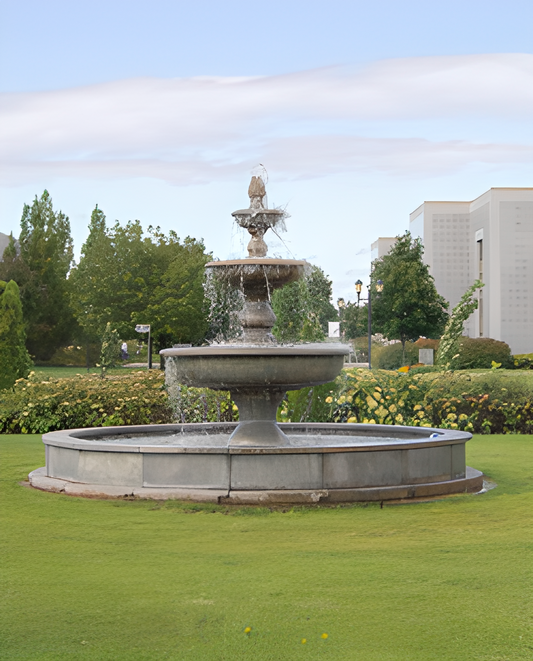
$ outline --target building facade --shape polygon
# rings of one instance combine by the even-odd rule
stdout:
[[[457,304],[467,288],[478,278],[486,285],[479,293],[479,308],[465,324],[465,333],[473,337],[489,337],[507,342],[513,354],[533,353],[533,188],[493,188],[471,202],[425,202],[410,215],[410,231],[413,237],[420,237],[424,246],[424,258],[434,279],[438,292],[450,302],[450,310]]]
[[[396,237],[379,237],[376,241],[371,244],[371,262],[387,254],[396,242]]]

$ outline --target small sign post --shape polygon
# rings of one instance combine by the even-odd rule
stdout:
[[[135,331],[139,333],[148,333],[148,370],[152,369],[152,357],[151,334],[151,325],[143,325],[139,324],[135,326]]]

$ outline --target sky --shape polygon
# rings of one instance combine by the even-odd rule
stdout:
[[[268,206],[281,206],[290,214],[285,235],[266,237],[271,256],[304,258],[321,267],[333,281],[334,297],[355,300],[354,280],[368,281],[371,243],[380,236],[397,236],[409,228],[409,214],[425,200],[473,200],[491,187],[532,187],[533,178],[533,3],[529,0],[450,0],[445,3],[405,1],[288,0],[260,3],[238,0],[152,0],[0,1],[0,231],[17,235],[23,206],[48,189],[55,206],[69,216],[78,259],[92,210],[97,203],[110,223],[133,220],[204,240],[207,249],[220,259],[244,257],[247,240],[232,219],[231,212],[248,205],[247,188],[252,171],[261,163],[268,171]]]

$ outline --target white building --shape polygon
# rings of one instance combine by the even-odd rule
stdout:
[[[376,241],[371,244],[371,262],[387,254],[396,242],[396,237],[379,237]]]
[[[424,258],[429,267],[439,293],[449,301],[451,309],[455,306],[467,288],[478,278],[486,284],[479,294],[480,306],[465,325],[465,332],[472,337],[489,337],[507,342],[513,354],[533,352],[533,188],[493,188],[471,202],[425,202],[410,215],[410,231],[413,237],[420,237],[424,246]]]

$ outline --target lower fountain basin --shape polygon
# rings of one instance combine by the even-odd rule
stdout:
[[[47,433],[43,436],[46,452],[46,467],[29,474],[34,487],[76,495],[108,497],[132,496],[157,499],[175,499],[224,503],[295,503],[368,501],[419,498],[482,490],[482,473],[465,466],[465,443],[472,437],[468,433],[449,430],[339,423],[286,423],[279,425],[291,444],[283,447],[233,447],[229,441],[237,423],[209,423],[205,424],[179,424],[68,430]]]

